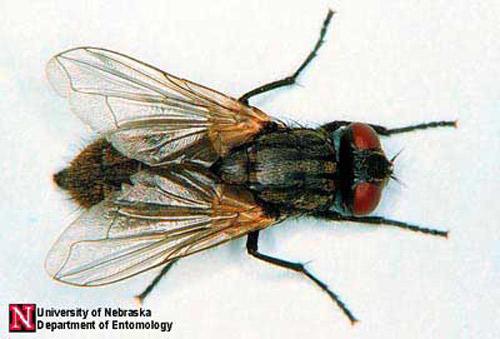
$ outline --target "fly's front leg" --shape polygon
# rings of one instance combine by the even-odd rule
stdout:
[[[416,130],[420,130],[425,129],[441,127],[457,127],[457,121],[433,121],[435,122],[423,123],[397,128],[388,128],[383,126],[377,125],[369,124],[378,134],[384,136],[388,136],[396,134],[404,133]],[[348,125],[352,123],[351,121],[333,121],[322,126],[322,128],[331,133],[341,127]]]
[[[294,262],[287,261],[260,253],[258,250],[258,242],[259,230],[248,234],[246,246],[249,254],[261,260],[277,266],[295,271],[304,275],[318,286],[340,307],[344,314],[348,317],[353,325],[357,320],[346,306],[335,293],[330,290],[327,285],[317,278],[305,268],[303,264]]]
[[[170,262],[165,266],[164,266],[160,272],[144,290],[143,292],[139,294],[134,297],[139,306],[142,306],[143,302],[146,298],[165,275],[177,261],[178,260],[174,260]]]
[[[252,97],[259,94],[281,87],[288,86],[294,84],[297,78],[302,71],[312,60],[316,56],[319,49],[324,42],[324,37],[326,33],[329,24],[334,13],[332,10],[329,10],[327,15],[323,23],[319,38],[314,47],[307,57],[304,61],[295,72],[294,74],[283,79],[278,80],[261,86],[254,89],[246,93],[238,99],[240,100],[238,101],[248,104],[248,100]]]
[[[313,214],[314,216],[320,218],[335,221],[342,221],[355,222],[369,224],[382,225],[386,225],[393,226],[412,231],[431,235],[443,237],[447,238],[449,232],[435,229],[427,228],[399,221],[377,216],[364,216],[360,217],[352,216],[345,216],[335,212],[329,211],[324,211]]]

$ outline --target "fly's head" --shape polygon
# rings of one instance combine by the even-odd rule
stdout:
[[[361,123],[352,123],[347,126],[334,132],[332,136],[336,146],[338,166],[337,192],[333,209],[345,215],[351,215],[360,216],[369,214],[376,208],[380,201],[383,189],[392,173],[393,167],[392,161],[388,160],[383,150],[378,136],[375,130],[367,124]]]

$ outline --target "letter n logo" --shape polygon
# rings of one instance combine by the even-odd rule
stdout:
[[[36,332],[36,304],[9,304],[9,332]]]

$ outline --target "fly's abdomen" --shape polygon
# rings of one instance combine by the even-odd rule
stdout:
[[[103,200],[113,192],[118,191],[123,183],[131,184],[129,177],[136,173],[142,168],[147,168],[147,166],[138,162],[137,160],[129,159],[118,152],[107,140],[103,138],[95,141],[89,145],[72,161],[68,167],[55,174],[53,178],[55,183],[61,188],[67,191],[71,197],[75,200],[78,205],[84,208],[89,208]]]
[[[330,204],[335,189],[334,180],[336,166],[334,149],[329,140],[320,132],[307,129],[295,129],[274,132],[260,136],[253,142],[236,150],[220,161],[214,168],[221,179],[227,183],[245,185],[260,199],[287,209],[311,210],[321,208]]]

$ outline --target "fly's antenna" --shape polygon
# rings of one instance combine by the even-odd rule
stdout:
[[[404,187],[406,187],[406,186],[398,177],[391,173],[390,178],[397,182],[400,185]],[[398,152],[390,159],[390,163],[393,164],[395,160],[399,157],[399,155],[403,152],[404,148],[403,148]]]
[[[391,163],[393,163],[399,156],[403,151],[405,149],[403,148],[393,156],[390,160]]]
[[[391,180],[392,179],[400,185],[404,187],[407,187],[405,183],[404,185],[404,182],[403,182],[398,178],[394,175],[392,173],[390,176]]]

